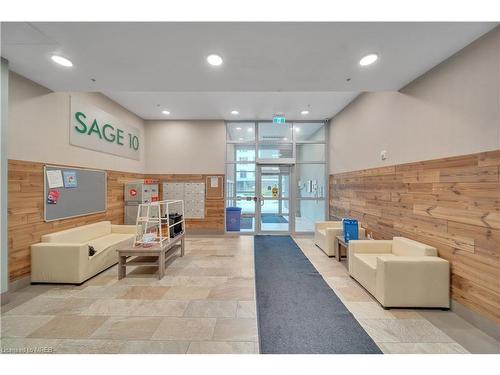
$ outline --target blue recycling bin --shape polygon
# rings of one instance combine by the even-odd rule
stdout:
[[[241,219],[241,214],[242,208],[240,207],[227,207],[226,210],[226,230],[229,231],[240,231]]]
[[[358,221],[353,219],[344,219],[342,220],[343,224],[344,240],[347,244],[350,240],[357,240],[359,239],[358,226]]]

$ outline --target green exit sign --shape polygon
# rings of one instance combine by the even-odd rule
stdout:
[[[284,124],[285,122],[285,117],[283,116],[274,116],[273,119],[273,123],[276,124]]]

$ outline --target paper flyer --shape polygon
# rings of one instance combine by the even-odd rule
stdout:
[[[48,184],[49,189],[55,188],[62,187],[64,186],[63,181],[61,170],[47,170],[46,172]]]
[[[63,171],[64,185],[65,188],[73,188],[77,187],[77,182],[76,171]]]

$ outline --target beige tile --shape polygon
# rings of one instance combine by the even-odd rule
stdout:
[[[125,291],[125,292],[117,297],[115,298],[122,299],[128,299],[149,300],[155,300],[160,299],[166,294],[170,287],[164,286],[129,286]]]
[[[212,341],[198,342],[191,342],[189,345],[188,354],[258,354],[257,346],[255,342],[244,342]]]
[[[74,293],[74,297],[81,298],[92,298],[96,299],[109,298],[115,298],[120,295],[126,292],[129,286],[117,284],[107,286],[96,286],[92,285],[88,286],[83,289],[79,290]]]
[[[256,302],[254,301],[238,301],[237,304],[237,310],[236,314],[237,318],[255,318],[256,316]]]
[[[94,277],[84,283],[85,286],[107,286],[113,284],[117,282],[117,276],[114,274],[101,274]]]
[[[445,343],[454,342],[448,336],[424,319],[415,320],[411,319],[358,319],[362,326],[376,343],[395,342],[420,343]]]
[[[39,328],[45,324],[53,318],[53,316],[2,316],[1,319],[1,337],[6,338],[19,338],[26,337],[35,330]]]
[[[126,317],[111,317],[100,327],[93,333],[91,337],[97,339],[130,340],[139,340],[150,339],[152,335],[158,327],[162,319],[161,317],[141,317],[130,316]]]
[[[123,341],[113,340],[105,340],[83,339],[72,340],[66,339],[61,339],[56,346],[54,352],[57,354],[113,354],[120,353],[122,346],[123,348],[124,343]]]
[[[336,276],[334,277],[324,277],[325,280],[330,287],[335,290],[340,288],[351,287],[358,287],[357,283],[354,281],[348,276]]]
[[[137,306],[132,309],[132,315],[141,316],[152,316],[175,317],[182,317],[188,305],[189,301],[169,300],[145,300],[140,302]]]
[[[200,300],[195,301],[191,301],[188,306],[185,312],[184,317],[211,317],[215,318],[219,317],[226,318],[234,318],[236,315],[236,311],[237,305],[236,301],[222,301]]]
[[[81,316],[70,315],[66,316],[57,316],[39,328],[29,335],[30,338],[47,338],[51,339],[62,338],[87,338],[99,327],[106,321],[107,317],[95,316]]]
[[[1,314],[5,314],[11,310],[35,298],[39,296],[39,293],[28,292],[24,292],[20,291],[21,292],[14,292],[9,295],[9,302],[0,306],[0,308]]]
[[[345,301],[345,305],[352,314],[358,319],[422,319],[422,317],[415,311],[404,309],[393,309],[385,310],[379,303],[375,302],[363,302]]]
[[[74,297],[64,298],[50,298],[42,296],[39,296],[7,312],[6,315],[65,315],[78,314],[87,309],[91,304],[95,302],[95,299],[73,298]]]
[[[388,354],[465,354],[470,353],[457,343],[380,343],[379,346],[383,353]]]
[[[257,341],[258,338],[257,333],[257,324],[256,319],[248,318],[236,319],[218,319],[215,328],[213,338],[214,341]]]
[[[225,284],[237,287],[250,287],[254,288],[255,286],[255,279],[252,275],[252,277],[234,277],[228,278],[227,283]]]
[[[121,353],[128,354],[184,354],[187,352],[189,345],[189,341],[146,341],[148,340],[140,341],[131,341],[129,340],[124,343],[121,349]]]
[[[216,320],[215,318],[172,318],[168,317],[163,319],[158,328],[151,338],[154,340],[168,340],[187,341],[210,340],[213,334]]]
[[[166,276],[159,280],[158,281],[158,285],[173,286],[191,286],[208,287],[212,287],[226,283],[228,281],[228,277],[220,276]]]
[[[358,286],[354,286],[350,287],[335,288],[335,292],[341,299],[345,301],[360,302],[369,302],[374,301],[374,298],[366,291],[362,288]]]
[[[210,292],[208,299],[215,300],[255,300],[255,288],[243,286],[244,287],[237,286],[233,286],[228,283],[228,284],[221,285],[213,288]]]
[[[212,289],[208,287],[190,286],[183,286],[179,285],[177,286],[171,286],[164,296],[163,299],[182,300],[191,300],[206,299]]]
[[[111,316],[116,315],[121,316],[130,315],[134,315],[134,310],[138,309],[145,301],[137,300],[131,300],[109,299],[98,299],[83,312],[84,315],[100,315]]]

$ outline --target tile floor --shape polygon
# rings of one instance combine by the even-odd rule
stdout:
[[[117,281],[117,268],[113,267],[80,286],[33,285],[12,294],[10,302],[2,307],[1,326],[2,348],[5,353],[20,350],[67,353],[259,353],[256,313],[253,250],[253,236],[195,237],[186,239],[186,253],[184,258],[177,257],[171,261],[162,280],[157,279],[148,268],[136,269],[124,279]],[[451,337],[459,338],[457,330],[441,329],[431,322],[454,321],[469,337],[465,345],[470,351],[474,352],[474,328],[464,326],[452,312],[427,312],[420,310],[385,310],[358,284],[348,276],[345,266],[334,259],[329,258],[314,245],[310,237],[296,237],[296,241],[305,254],[384,353],[468,353],[467,349]],[[485,335],[481,350],[494,352],[498,342]]]

